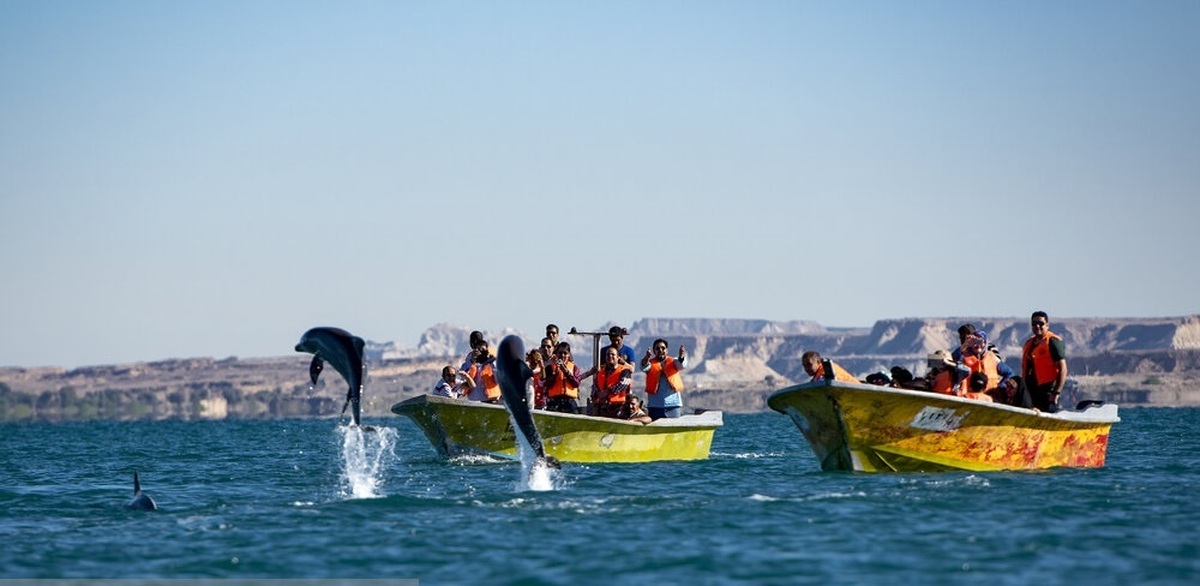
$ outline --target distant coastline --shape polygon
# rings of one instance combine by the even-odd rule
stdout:
[[[339,414],[346,387],[337,376],[326,376],[313,388],[307,378],[308,357],[297,354],[272,358],[195,358],[76,368],[0,368],[0,421],[43,421],[165,419],[260,419],[294,417],[334,417]],[[954,330],[963,322],[984,328],[1010,364],[1019,367],[1020,345],[1027,335],[1027,324],[1015,318],[910,318],[881,320],[869,328],[826,328],[815,322],[698,318],[644,318],[631,325],[627,343],[639,350],[655,336],[688,346],[691,362],[686,378],[686,405],[735,412],[763,411],[769,393],[805,378],[798,359],[805,349],[815,349],[836,359],[860,377],[898,364],[923,373],[924,357],[933,350],[951,347],[957,340]],[[1200,406],[1200,315],[1167,318],[1063,319],[1052,326],[1066,340],[1073,383],[1080,397],[1117,402],[1124,406]],[[428,328],[414,348],[390,343],[369,343],[364,416],[390,417],[390,404],[428,391],[443,365],[459,361],[467,346],[468,329],[441,324]],[[590,366],[592,338],[567,335],[583,368]],[[508,331],[487,334],[497,340]],[[642,384],[638,373],[635,388]]]

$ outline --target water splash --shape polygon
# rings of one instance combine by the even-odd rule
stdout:
[[[556,473],[554,469],[547,465],[545,461],[538,459],[534,451],[522,434],[516,433],[518,453],[521,464],[521,476],[518,490],[544,491],[556,490]],[[517,429],[514,421],[513,428]]]
[[[395,448],[398,435],[395,429],[384,427],[375,427],[372,432],[358,426],[338,426],[337,433],[341,435],[342,445],[342,484],[341,497],[346,498],[378,498],[385,496],[379,491],[389,462],[395,461]]]

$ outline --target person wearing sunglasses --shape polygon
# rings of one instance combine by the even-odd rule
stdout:
[[[681,416],[682,406],[681,393],[684,387],[680,373],[687,366],[687,354],[683,345],[679,346],[678,359],[667,355],[669,345],[666,339],[656,339],[641,361],[642,371],[646,373],[646,391],[650,417],[654,420],[662,418],[676,418]]]
[[[1035,311],[1031,316],[1031,336],[1024,344],[1022,353],[1021,370],[1035,408],[1048,412],[1057,412],[1059,395],[1066,382],[1068,374],[1065,347],[1063,339],[1049,330],[1049,321],[1047,313],[1043,311]]]

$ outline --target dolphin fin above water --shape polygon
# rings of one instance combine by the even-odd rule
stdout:
[[[533,374],[524,360],[524,345],[521,339],[514,335],[508,335],[499,344],[496,358],[497,368],[497,376],[503,400],[519,431],[533,450],[538,461],[556,469],[561,466],[557,459],[546,454],[538,431],[534,423],[526,389],[526,384]]]
[[[356,426],[360,426],[361,400],[363,381],[363,352],[365,344],[364,340],[340,328],[328,327],[315,327],[306,332],[295,347],[295,351],[311,353],[314,357],[309,369],[310,378],[315,385],[322,370],[324,362],[328,362],[348,383],[348,390],[346,402],[342,409],[344,414],[347,405],[351,407],[352,424]]]
[[[142,492],[138,473],[135,469],[134,474],[134,492],[132,500],[127,503],[127,508],[135,510],[152,511],[158,508],[154,500],[148,495]]]

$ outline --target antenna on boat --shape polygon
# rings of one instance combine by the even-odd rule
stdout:
[[[590,335],[593,339],[593,365],[598,367],[600,363],[600,340],[602,336],[607,336],[609,331],[597,332],[584,332],[578,331],[576,327],[572,326],[567,334],[574,335],[585,336]]]

